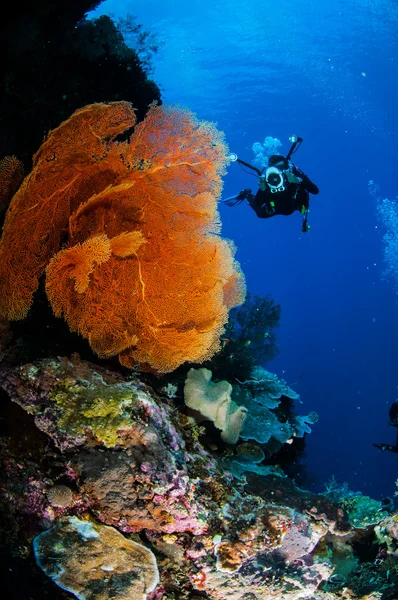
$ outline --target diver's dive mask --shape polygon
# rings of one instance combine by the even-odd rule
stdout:
[[[265,179],[270,189],[271,193],[281,192],[285,190],[284,183],[284,176],[282,171],[276,167],[272,166],[273,167],[268,167],[265,173]]]

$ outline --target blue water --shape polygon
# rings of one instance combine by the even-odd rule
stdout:
[[[388,426],[388,408],[398,397],[398,299],[392,282],[383,280],[383,230],[376,218],[376,200],[367,192],[370,178],[379,184],[383,196],[398,196],[397,98],[398,86],[398,6],[390,0],[242,0],[203,0],[194,3],[181,0],[147,0],[143,2],[104,1],[94,15],[111,13],[116,17],[131,14],[163,42],[154,58],[154,78],[162,90],[163,102],[188,106],[201,118],[216,122],[225,133],[230,149],[246,161],[253,161],[252,144],[272,135],[285,143],[281,151],[287,152],[292,132],[305,139],[294,161],[320,186],[321,194],[312,199],[310,217],[311,231],[303,236],[299,214],[260,221],[247,205],[231,208],[220,205],[224,236],[233,239],[251,293],[262,295],[271,294],[282,306],[282,322],[279,332],[280,356],[266,366],[288,381],[300,393],[303,403],[298,412],[318,411],[320,420],[307,440],[306,462],[309,474],[308,485],[319,491],[332,475],[352,488],[377,498],[393,495],[398,474],[398,454],[383,453],[372,447],[373,442],[394,442],[395,430]],[[256,188],[256,180],[243,172],[235,162],[229,167],[224,189],[225,198],[246,187]]]

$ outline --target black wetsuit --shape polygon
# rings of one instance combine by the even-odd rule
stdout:
[[[268,218],[278,214],[283,215],[290,215],[297,210],[301,212],[309,209],[309,195],[310,193],[315,195],[319,193],[319,188],[297,167],[293,166],[291,170],[295,176],[303,180],[299,183],[287,183],[284,191],[272,193],[267,184],[265,190],[259,189],[255,196],[251,193],[247,198],[249,203],[252,208],[260,218]],[[270,205],[274,202],[274,206]]]

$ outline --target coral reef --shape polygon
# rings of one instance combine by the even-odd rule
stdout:
[[[224,460],[231,454],[205,450],[192,427],[187,427],[183,410],[176,410],[177,388],[173,387],[171,397],[160,398],[146,383],[75,358],[51,359],[21,366],[0,368],[0,386],[19,414],[11,416],[8,434],[0,438],[1,462],[0,496],[1,512],[8,517],[0,522],[2,547],[9,545],[20,567],[34,574],[30,596],[37,599],[46,594],[55,599],[71,597],[55,587],[46,593],[52,578],[61,586],[81,598],[110,598],[114,592],[150,600],[193,600],[199,597],[211,600],[296,600],[303,598],[330,600],[345,598],[392,600],[398,586],[397,515],[380,515],[380,521],[356,525],[349,513],[333,498],[299,489],[283,472],[264,471],[262,475],[246,471],[235,478]],[[245,441],[235,455],[243,463],[265,467],[263,447]],[[105,398],[112,406],[107,433],[102,407]],[[32,544],[38,565],[50,576],[41,578],[31,552]],[[278,382],[270,377],[275,395]],[[76,417],[68,410],[68,397]],[[131,588],[132,578],[138,587]]]
[[[248,292],[245,301],[242,306],[232,309],[223,337],[222,351],[216,355],[206,367],[211,369],[215,378],[231,380],[236,379],[241,381],[249,379],[252,371],[258,365],[264,365],[279,354],[275,330],[280,325],[281,306],[275,303],[271,296],[253,296]]]
[[[38,564],[48,576],[52,578],[61,588],[71,592],[78,598],[84,600],[110,600],[116,596],[122,600],[145,600],[146,596],[158,585],[159,575],[156,560],[151,550],[142,545],[127,539],[115,529],[74,517],[66,517],[58,521],[56,525],[40,534],[33,541],[34,553]]]
[[[118,355],[121,363],[129,367],[139,363],[141,367],[160,372],[172,371],[185,361],[200,362],[210,358],[220,347],[219,338],[227,321],[229,309],[243,302],[245,291],[243,276],[236,262],[232,243],[221,238],[216,202],[221,188],[221,176],[226,163],[226,147],[221,133],[210,123],[198,121],[189,111],[178,108],[152,106],[145,120],[137,126],[127,142],[116,141],[117,136],[136,125],[135,113],[128,102],[89,105],[79,110],[50,134],[35,156],[33,168],[13,198],[6,216],[0,247],[0,316],[4,319],[23,319],[27,314],[41,276],[46,268],[46,291],[56,316],[64,316],[70,328],[84,336],[100,358]]]
[[[274,374],[261,367],[257,367],[252,370],[251,377],[247,380],[234,385],[232,396],[235,402],[247,408],[247,417],[244,422],[239,436],[244,440],[253,440],[262,445],[263,450],[268,458],[277,452],[284,444],[293,442],[311,432],[311,426],[317,422],[319,416],[313,412],[306,415],[298,415],[293,412],[293,402],[300,399],[298,394]]]
[[[188,478],[189,458],[175,428],[169,421],[167,407],[154,402],[143,386],[132,381],[127,382],[113,373],[90,366],[75,357],[74,362],[48,360],[36,365],[26,365],[11,373],[7,371],[3,376],[3,387],[17,403],[33,416],[37,427],[51,437],[57,447],[63,452],[70,452],[80,447],[81,451],[70,459],[70,468],[79,476],[83,491],[97,511],[100,519],[107,524],[117,525],[123,531],[140,531],[144,528],[169,533],[180,530],[201,533],[205,527],[204,519],[209,510],[197,504],[194,492],[195,482]],[[114,448],[119,451],[105,453],[104,448]]]
[[[377,501],[361,493],[350,490],[346,483],[339,485],[333,476],[326,484],[326,490],[323,494],[334,501],[346,511],[350,523],[357,527],[365,527],[376,524],[388,516],[388,512],[380,501]]]
[[[253,368],[278,353],[274,330],[279,325],[280,307],[270,298],[252,298],[230,318],[217,359],[189,372],[205,374],[195,404],[211,420],[205,426],[188,418],[182,390],[189,364],[207,360],[218,350],[231,307],[241,304],[244,296],[243,278],[230,243],[222,239],[216,204],[227,153],[223,138],[211,124],[200,122],[189,111],[149,105],[160,100],[159,88],[149,79],[151,53],[157,44],[132,18],[116,26],[108,16],[90,22],[84,15],[100,3],[96,0],[22,3],[7,6],[0,24],[2,52],[0,71],[0,211],[15,195],[7,215],[0,252],[0,305],[3,319],[29,317],[34,323],[34,363],[18,323],[0,322],[0,544],[3,596],[10,598],[66,600],[70,598],[164,600],[261,600],[336,599],[391,600],[398,598],[398,517],[392,506],[332,485],[324,495],[301,490],[286,474],[281,454],[309,434],[317,415],[296,415],[292,410],[298,394],[270,372]],[[152,376],[111,369],[110,359],[99,366],[78,358],[55,358],[68,352],[56,339],[50,351],[44,350],[48,297],[55,312],[104,359],[119,356],[122,364],[162,374],[180,367],[173,380],[161,377],[158,394],[149,385]],[[387,275],[394,275],[397,242],[390,229],[397,219],[396,202],[377,198],[380,221],[385,228]],[[273,137],[253,147],[259,165],[281,144]],[[80,342],[58,318],[67,334],[73,353]],[[121,31],[135,35],[134,49],[127,47]],[[22,160],[27,171],[34,167],[22,183]]]

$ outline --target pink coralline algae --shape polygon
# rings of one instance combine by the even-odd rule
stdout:
[[[48,434],[60,451],[68,453],[69,467],[78,477],[82,496],[103,523],[117,526],[126,533],[148,529],[170,533],[177,531],[190,531],[198,535],[206,530],[209,510],[198,501],[195,489],[197,477],[188,471],[190,458],[182,440],[170,418],[171,408],[164,403],[157,403],[139,382],[126,381],[112,373],[89,366],[75,358],[75,362],[68,361],[45,360],[38,364],[21,367],[7,374],[3,384],[13,400],[34,416],[36,426]]]

